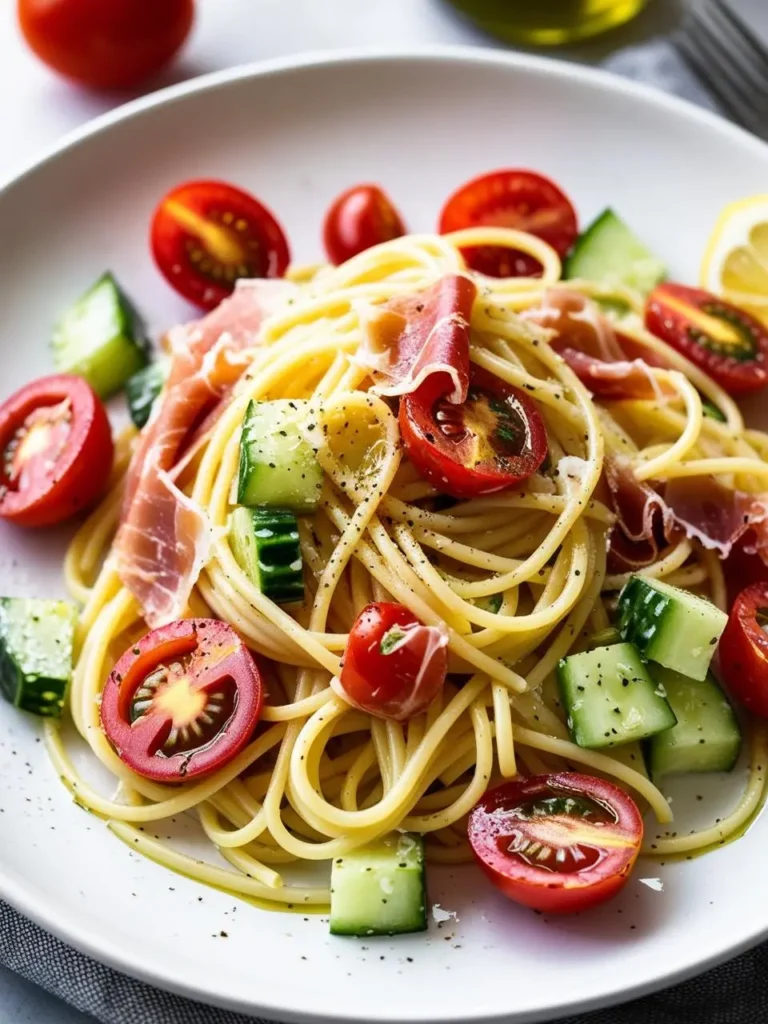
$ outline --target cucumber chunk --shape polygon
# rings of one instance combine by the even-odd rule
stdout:
[[[63,315],[54,329],[52,343],[54,365],[58,372],[81,375],[102,398],[107,398],[121,389],[128,379],[148,362],[148,343],[143,325],[135,309],[118,285],[112,274],[106,271]]]
[[[646,738],[674,726],[676,719],[661,687],[654,681],[636,648],[627,642],[569,656],[561,661],[558,667],[558,679],[572,740],[580,746],[592,749],[610,747]]]
[[[392,833],[379,841],[335,859],[332,866],[330,930],[332,934],[358,936],[389,935],[427,930],[427,905],[423,840],[419,836],[408,833]]]
[[[165,385],[170,368],[170,361],[166,359],[161,359],[146,366],[131,376],[125,384],[125,391],[129,414],[133,424],[140,429],[148,422],[155,401]]]
[[[645,659],[652,660],[689,678],[701,681],[705,679],[719,639],[728,620],[727,615],[710,602],[691,593],[647,577],[633,575],[625,586],[619,598],[619,630],[623,639],[636,645]]]
[[[678,673],[660,666],[652,665],[651,672],[656,681],[664,687],[669,702],[677,718],[677,724],[672,728],[651,738],[648,743],[648,764],[653,779],[658,780],[667,775],[679,773],[708,772],[727,772],[733,768],[738,758],[742,739],[738,721],[728,700],[711,673],[702,681],[692,680]]]
[[[303,565],[296,515],[289,510],[238,507],[232,514],[230,522],[230,541],[234,556],[249,578],[260,591],[276,603],[283,604],[303,601],[304,594]]]
[[[298,514],[313,513],[317,507],[323,480],[323,473],[312,447],[306,439],[305,431],[318,428],[310,419],[310,402],[295,400],[276,400],[265,402],[250,401],[243,424],[241,437],[237,500],[240,505],[290,509]]]
[[[39,599],[1,598],[0,603],[0,691],[11,704],[34,714],[47,717],[59,717],[62,712],[67,691],[72,676],[74,631],[77,615],[76,608],[69,602]]]
[[[618,285],[626,286],[647,294],[666,277],[666,266],[655,257],[616,213],[608,207],[579,237],[565,263],[564,274],[565,279],[581,278],[598,282],[607,286]]]

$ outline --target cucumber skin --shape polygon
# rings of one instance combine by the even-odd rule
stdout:
[[[155,401],[161,392],[167,379],[170,368],[169,360],[159,360],[149,364],[136,372],[128,379],[125,385],[126,398],[130,417],[134,425],[139,429],[143,428],[149,420]]]
[[[1,598],[0,603],[0,693],[14,706],[41,717],[61,717],[72,674],[72,658],[76,609],[66,602],[33,599]],[[59,621],[47,631],[46,638],[59,645],[56,652],[64,664],[57,675],[45,651],[20,650],[17,632],[20,627],[13,614],[17,611],[24,613],[32,626],[44,625],[46,616],[55,615]],[[27,644],[38,643],[33,630],[21,638]]]
[[[84,377],[101,398],[107,399],[122,389],[129,377],[147,365],[149,357],[149,343],[143,320],[110,271],[106,271],[65,312],[55,327],[51,343],[55,368],[60,372],[71,373]],[[102,287],[111,288],[116,311],[115,333],[103,340],[98,348],[78,354],[71,351],[72,343],[69,337],[71,326],[68,322],[70,318],[77,319],[77,315]],[[123,344],[119,345],[122,365],[116,372],[114,355],[108,361],[98,355],[118,340]]]
[[[335,859],[332,866],[330,931],[332,935],[365,938],[378,935],[388,936],[426,931],[428,926],[427,910],[426,873],[423,842],[421,836],[393,833],[378,842]],[[374,920],[373,912],[367,919],[357,919],[358,911],[364,915],[374,907],[386,923]],[[400,853],[400,846],[406,839],[412,847],[407,854]],[[350,901],[355,908],[349,912]]]
[[[647,761],[652,780],[657,781],[668,775],[713,772],[730,772],[738,760],[742,745],[741,731],[734,711],[722,689],[710,673],[704,681],[690,680],[678,673],[660,666],[652,666],[652,675],[664,688],[678,721],[675,727],[648,740],[647,747]],[[706,735],[698,718],[711,718],[715,714],[720,717],[721,736]],[[711,753],[716,743],[720,747],[717,753]]]
[[[251,509],[240,506],[232,515],[230,526],[230,538],[232,550],[238,563],[254,585],[268,598],[278,604],[300,603],[304,597],[304,584],[302,566],[302,557],[295,514],[287,510]],[[268,532],[275,532],[273,537],[264,536]]]
[[[706,677],[717,643],[727,621],[727,615],[708,602],[684,591],[635,574],[630,578],[619,596],[619,631],[623,639],[636,645],[645,659],[655,661],[685,676],[701,681]],[[688,613],[693,609],[710,616],[714,621],[701,642],[683,661],[676,652],[671,659],[665,651],[670,642],[666,633],[675,626],[669,620],[683,614],[676,611],[674,605],[676,601],[681,603]]]

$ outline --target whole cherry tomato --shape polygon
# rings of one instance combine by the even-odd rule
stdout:
[[[21,30],[32,50],[54,70],[86,86],[103,89],[127,88],[136,85],[157,72],[171,59],[187,37],[194,19],[194,0],[18,0],[18,14]]]

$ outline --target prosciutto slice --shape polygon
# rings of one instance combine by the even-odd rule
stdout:
[[[637,481],[628,464],[621,459],[606,459],[604,472],[612,507],[618,518],[609,536],[609,565],[613,572],[633,571],[653,563],[664,545],[672,542],[680,533],[701,543],[706,549],[716,551],[720,559],[727,559],[736,544],[746,536],[745,551],[759,555],[768,566],[768,496],[754,495],[727,487],[711,476],[673,479],[658,490],[646,483]]]
[[[227,395],[251,360],[251,349],[255,346],[262,321],[288,299],[296,287],[285,281],[260,280],[240,282],[232,296],[199,322],[172,329],[167,338],[172,358],[171,373],[158,407],[143,432],[129,468],[121,522],[115,544],[118,571],[125,586],[135,596],[149,625],[155,628],[179,617],[186,607],[194,585],[209,556],[210,530],[206,513],[185,496],[176,483],[181,460],[187,461],[190,439],[196,447],[203,430],[208,430],[223,408],[220,400]]]
[[[372,307],[363,315],[363,344],[359,358],[361,363],[371,370],[377,382],[373,389],[376,393],[387,396],[397,396],[414,392],[427,380],[434,386],[436,395],[444,395],[452,403],[462,403],[466,399],[469,381],[469,337],[471,312],[477,289],[470,279],[461,275],[446,275],[430,287],[414,295],[397,297],[380,306]]]
[[[524,317],[553,332],[550,344],[564,359],[586,387],[596,396],[609,399],[653,399],[675,393],[666,382],[659,382],[651,372],[651,365],[660,365],[659,360],[649,358],[643,349],[629,339],[618,336],[608,319],[600,313],[595,303],[579,293],[561,289],[549,289],[545,294],[541,305],[524,313]]]
[[[622,459],[606,459],[604,465],[604,477],[608,488],[610,505],[618,518],[610,533],[608,542],[609,548],[608,562],[610,571],[615,572],[633,571],[651,565],[657,558],[660,550],[672,538],[674,525],[670,512],[661,496],[647,483],[637,481],[629,465]]]

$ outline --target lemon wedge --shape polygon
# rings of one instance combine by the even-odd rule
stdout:
[[[758,195],[728,205],[722,212],[710,238],[702,264],[700,277],[702,287],[745,309],[768,326],[768,195]]]

